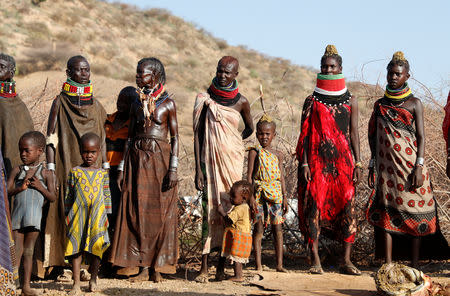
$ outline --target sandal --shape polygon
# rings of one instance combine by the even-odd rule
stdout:
[[[209,278],[208,274],[204,273],[201,273],[193,280],[199,283],[207,283],[209,282]]]
[[[357,276],[361,275],[361,271],[352,264],[347,264],[339,267],[339,272],[343,274],[351,275],[355,275]]]
[[[309,272],[309,273],[314,274],[323,274],[324,272],[321,266],[322,265],[314,265],[310,267]]]

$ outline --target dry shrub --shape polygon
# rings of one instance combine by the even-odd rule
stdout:
[[[51,35],[51,33],[46,23],[40,22],[32,22],[28,23],[23,23],[23,28],[28,31],[27,34],[28,38],[33,39],[39,39],[37,40],[44,39],[50,39]]]

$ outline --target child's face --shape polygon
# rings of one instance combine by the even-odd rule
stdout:
[[[0,81],[9,81],[13,78],[14,74],[12,70],[11,69],[11,65],[8,61],[2,60],[0,58]]]
[[[21,161],[22,161],[24,165],[33,165],[39,161],[39,159],[43,152],[43,149],[34,144],[33,140],[29,138],[24,138],[26,139],[22,139],[19,143],[19,149]]]
[[[400,89],[410,77],[409,73],[406,70],[404,66],[396,65],[394,65],[388,69],[387,75],[387,79],[388,85],[390,89]]]
[[[100,146],[97,140],[92,139],[86,141],[82,143],[81,156],[83,161],[85,165],[89,167],[93,166],[96,162],[100,152]]]
[[[270,147],[272,141],[276,133],[275,132],[275,128],[273,124],[267,123],[263,123],[259,125],[258,125],[257,129],[256,136],[260,144],[263,148]]]
[[[231,201],[233,205],[239,205],[243,203],[246,199],[246,198],[249,193],[249,189],[244,186],[240,186],[235,190],[234,195],[233,197],[232,195]]]
[[[126,94],[124,94],[120,93],[116,105],[118,113],[127,114],[131,113],[130,112],[130,101]]]

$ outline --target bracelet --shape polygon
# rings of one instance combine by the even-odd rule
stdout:
[[[375,166],[375,160],[374,158],[370,159],[368,168],[369,167],[370,168],[374,168]]]
[[[175,168],[169,167],[168,171],[177,172],[177,168]]]
[[[47,163],[47,169],[51,171],[55,171],[55,163]]]
[[[422,157],[417,157],[416,162],[416,163],[414,164],[423,166],[424,162],[424,158]]]
[[[304,163],[300,166],[303,167],[309,167],[309,164],[308,163]]]
[[[362,161],[359,161],[354,164],[355,168],[357,168],[362,169],[363,167],[362,163],[360,162]]]
[[[169,163],[169,170],[172,169],[176,169],[178,166],[178,157],[174,155],[171,155]]]
[[[118,171],[124,171],[124,160],[121,160],[117,168]]]
[[[102,168],[106,170],[110,169],[110,163],[108,162],[103,162],[102,164]]]

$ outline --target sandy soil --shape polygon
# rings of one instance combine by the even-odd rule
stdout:
[[[187,270],[181,269],[174,275],[164,275],[165,280],[159,284],[148,281],[134,283],[133,278],[127,279],[108,279],[102,278],[98,280],[98,293],[87,293],[87,282],[82,282],[82,290],[85,295],[161,295],[165,296],[212,295],[329,295],[346,295],[361,296],[376,295],[376,287],[372,276],[377,268],[362,268],[363,275],[359,276],[353,276],[338,274],[334,267],[325,268],[325,275],[312,275],[307,273],[307,267],[303,266],[291,269],[289,273],[278,273],[272,268],[268,268],[260,274],[256,273],[253,267],[249,266],[244,271],[245,281],[241,283],[235,283],[227,280],[219,282],[214,280],[214,267],[210,271],[209,282],[204,284],[195,282],[196,271],[192,269]],[[71,282],[58,282],[46,280],[33,282],[32,286],[45,295],[65,295],[71,289]],[[428,263],[422,270],[432,277],[433,281],[443,284],[450,284],[450,277],[449,262]],[[229,276],[233,274],[233,270],[229,267],[226,271]]]

